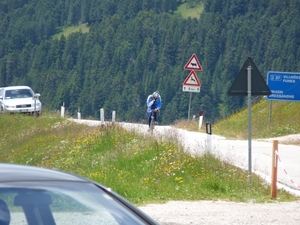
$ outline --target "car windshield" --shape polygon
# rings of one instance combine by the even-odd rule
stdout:
[[[6,183],[0,184],[0,224],[2,219],[5,220],[5,218],[10,220],[10,225],[21,225],[26,224],[31,225],[80,225],[87,224],[91,225],[95,224],[99,225],[129,224],[133,225],[138,224],[145,224],[139,217],[134,214],[123,205],[100,188],[95,185],[90,183],[74,182],[53,182],[43,182],[43,186],[36,182],[28,182]],[[7,210],[4,210],[5,207],[1,207],[1,201],[7,204]]]
[[[5,93],[5,99],[11,99],[22,98],[26,98],[33,97],[33,94],[31,90],[29,89],[15,89],[13,90],[6,90]]]

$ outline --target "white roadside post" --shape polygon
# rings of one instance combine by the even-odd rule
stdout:
[[[114,124],[115,123],[115,119],[116,113],[115,111],[112,111],[112,123]]]
[[[201,110],[199,114],[199,121],[198,130],[202,130],[201,129],[203,121],[203,111]]]
[[[212,138],[211,136],[212,132],[211,128],[211,124],[207,123],[206,124],[206,128],[207,140],[207,144],[206,148],[210,153],[212,150]]]
[[[38,94],[37,92],[36,95],[35,93],[33,97],[34,101],[34,118],[38,117],[35,115],[37,114],[36,111],[36,101],[40,96],[39,92]]]
[[[65,106],[64,105],[65,103],[63,101],[63,105],[61,107],[61,117],[64,117],[65,111]]]
[[[80,109],[79,107],[78,110],[77,114],[78,120],[81,120],[81,116]]]
[[[100,123],[102,127],[104,124],[104,110],[102,107],[100,110],[100,119],[101,123]]]

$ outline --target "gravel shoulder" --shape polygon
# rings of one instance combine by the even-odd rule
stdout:
[[[219,201],[171,201],[164,204],[151,204],[140,207],[138,207],[162,225],[193,225],[197,224],[208,225],[214,224],[223,225],[251,225],[266,225],[270,224],[275,225],[279,224],[300,225],[300,202],[272,203],[259,204],[253,203],[242,203]]]

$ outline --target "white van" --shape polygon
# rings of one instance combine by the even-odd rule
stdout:
[[[42,104],[38,98],[39,98],[40,94],[36,93],[34,93],[32,89],[30,87],[26,86],[11,86],[7,87],[1,87],[0,90],[0,113],[32,113],[36,112],[39,116],[42,112]]]

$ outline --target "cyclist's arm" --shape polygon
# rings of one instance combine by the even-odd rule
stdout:
[[[150,107],[152,106],[154,102],[152,97],[150,95],[147,100],[147,106]]]
[[[157,107],[156,107],[159,111],[162,105],[162,102],[161,97],[159,97],[156,104],[157,104]]]

